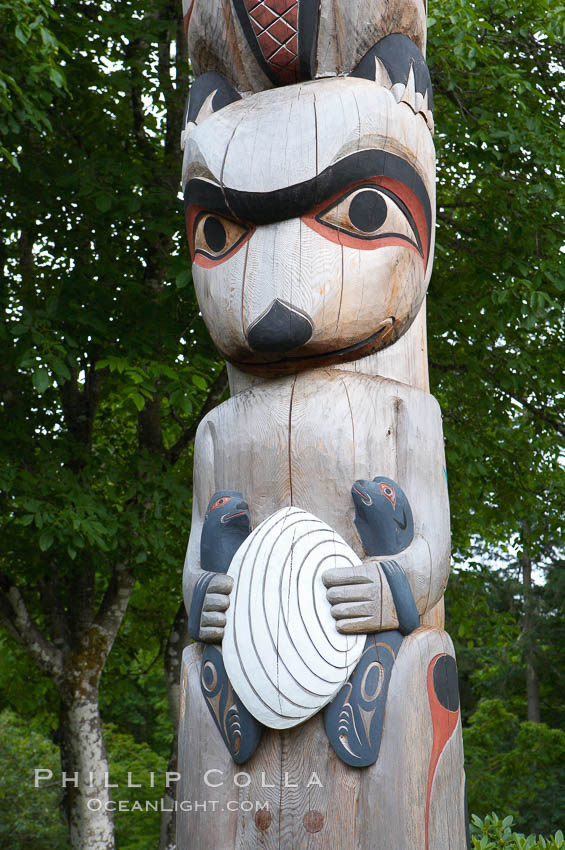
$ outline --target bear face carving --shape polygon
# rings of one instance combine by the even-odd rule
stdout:
[[[194,114],[185,144],[183,171],[187,234],[193,262],[193,277],[203,317],[218,348],[226,358],[245,371],[275,375],[361,357],[393,343],[407,330],[420,308],[431,274],[435,221],[435,151],[427,123],[420,93],[397,101],[398,92],[364,79],[351,77],[321,80],[271,90],[231,102],[215,111],[208,97],[198,108],[207,114],[201,123]]]

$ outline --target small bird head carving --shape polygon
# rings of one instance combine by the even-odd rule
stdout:
[[[359,533],[366,554],[376,556],[394,555],[406,548],[412,541],[414,534],[413,514],[407,496],[397,482],[382,476],[377,476],[371,481],[359,480],[354,483],[351,491],[355,508],[355,524]]]
[[[232,557],[251,531],[251,523],[248,505],[240,491],[222,490],[214,493],[208,505],[203,524],[201,540],[201,569],[224,573],[228,570]]]
[[[230,527],[245,527],[250,531],[250,519],[248,505],[240,491],[222,490],[214,493],[208,505],[205,517],[205,523],[215,526],[219,524],[222,526],[230,525]]]

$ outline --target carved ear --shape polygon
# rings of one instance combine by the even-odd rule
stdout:
[[[397,102],[406,102],[415,113],[421,113],[433,133],[433,97],[431,79],[425,59],[418,47],[407,37],[401,34],[392,34],[379,41],[363,58],[350,76],[371,80],[391,90]]]
[[[197,78],[191,88],[186,102],[181,140],[181,149],[183,149],[187,138],[191,131],[200,123],[222,108],[236,101],[241,100],[241,96],[224,76],[216,72],[206,72]]]

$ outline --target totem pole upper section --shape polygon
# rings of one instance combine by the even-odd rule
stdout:
[[[332,76],[350,74],[369,50],[386,36],[398,33],[405,34],[424,54],[426,41],[426,10],[424,0],[360,0],[356,2],[348,0],[255,0],[185,0],[184,15],[193,70],[196,76],[208,71],[220,72],[242,93],[263,91],[268,88]]]
[[[332,4],[306,2],[240,3],[229,0],[196,2],[187,13],[189,39],[207,47],[205,71],[193,85],[185,116],[183,182],[188,236],[199,303],[217,346],[229,361],[250,372],[272,375],[356,359],[390,345],[403,335],[419,312],[431,274],[435,223],[435,156],[433,144],[432,91],[426,63],[418,45],[424,43],[425,11],[421,0],[385,5],[376,2]],[[289,85],[286,74],[260,75],[263,38],[273,30],[283,38],[281,27],[288,18],[296,23],[297,33],[291,44],[308,44],[308,62],[297,59],[295,78],[306,82]],[[238,62],[243,60],[256,70],[252,85]],[[324,68],[329,43],[335,46],[336,57]],[[265,268],[285,268],[285,275],[265,275]],[[401,24],[411,36],[393,30]],[[375,22],[362,28],[358,21]]]

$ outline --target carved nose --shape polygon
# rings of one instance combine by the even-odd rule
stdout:
[[[285,352],[305,344],[311,338],[313,331],[313,324],[304,314],[276,299],[265,314],[252,323],[248,330],[247,337],[250,347],[256,351],[271,352]]]

